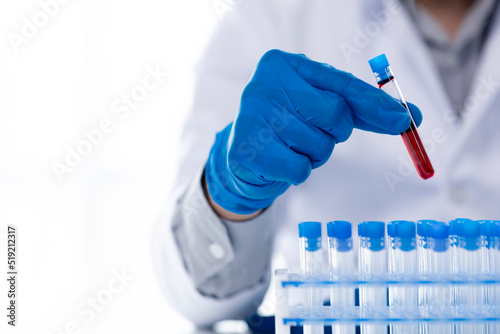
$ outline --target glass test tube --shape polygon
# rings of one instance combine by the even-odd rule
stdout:
[[[390,95],[400,101],[403,106],[407,109],[411,119],[411,123],[409,128],[401,134],[403,140],[414,165],[420,177],[425,180],[432,177],[434,174],[434,170],[429,158],[418,133],[416,125],[412,117],[407,104],[402,94],[398,84],[395,78],[385,54],[382,54],[368,61],[377,81],[378,86]]]
[[[458,250],[458,275],[472,279],[476,279],[481,270],[481,235],[480,222],[467,219],[457,219],[455,222],[455,233],[457,234]],[[455,307],[465,315],[470,317],[482,307],[482,287],[475,285],[465,285],[457,287],[459,292]],[[475,333],[480,333],[482,326],[478,323],[470,322],[456,325],[456,334]]]
[[[434,220],[419,220],[417,223],[417,272],[422,277],[428,277],[429,273],[429,250],[428,246],[429,230],[429,226]],[[426,286],[418,286],[418,304],[420,316],[425,318],[429,316],[429,305]],[[419,323],[419,334],[428,334],[428,323]]]
[[[492,263],[493,263],[492,267],[495,279],[500,281],[500,221],[494,221],[494,242],[493,246],[494,251],[492,252],[493,256]],[[500,285],[495,283],[494,288],[494,296],[492,302],[496,314],[500,314]],[[495,330],[491,333],[500,333],[500,322],[497,321],[495,324]]]
[[[417,268],[416,233],[416,226],[414,222],[408,221],[392,221],[387,226],[387,232],[390,244],[388,248],[389,256],[389,273],[392,280],[402,281],[416,278]],[[393,317],[399,318],[416,316],[418,308],[417,287],[412,285],[389,286],[389,304],[391,311]],[[390,326],[390,333],[409,334],[418,334],[418,325],[413,323],[392,323]]]
[[[427,226],[428,230],[428,241],[427,243],[429,259],[428,263],[429,267],[429,276],[435,279],[443,279],[448,278],[451,271],[451,258],[449,234],[449,225],[443,222],[433,221]],[[433,285],[429,286],[424,290],[427,294],[427,298],[429,305],[429,315],[433,318],[446,318],[452,316],[452,287],[445,285]],[[433,322],[428,324],[428,334],[454,334],[454,329],[453,324],[445,322]]]
[[[492,250],[494,250],[493,244],[494,238],[494,221],[488,220],[481,220],[480,222],[481,240],[480,244],[481,260],[481,274],[483,278],[490,277],[493,273],[493,264],[492,262],[493,258]],[[482,308],[490,312],[494,306],[493,302],[494,285],[486,285],[481,288],[481,300]],[[495,324],[490,322],[483,325],[480,333],[495,333]]]
[[[321,234],[321,222],[303,222],[299,224],[299,238],[300,250],[301,270],[305,281],[310,280],[319,279],[322,272]],[[322,316],[323,303],[321,289],[319,288],[306,288],[304,291],[304,302],[303,306],[305,318],[318,318]],[[324,334],[324,326],[321,324],[304,324],[304,334]]]
[[[455,279],[460,279],[462,276],[461,271],[464,266],[463,261],[462,251],[459,246],[459,232],[464,221],[469,221],[469,219],[461,218],[457,218],[449,222],[451,260],[452,262],[451,271]],[[457,317],[461,317],[464,316],[463,286],[459,285],[454,285],[452,288],[452,307]],[[453,325],[456,333],[463,333],[465,324],[457,322]]]
[[[378,221],[366,221],[358,224],[359,248],[359,265],[360,277],[365,280],[386,279],[387,269],[387,258],[385,248],[385,223]],[[384,286],[376,286],[362,285],[359,290],[360,307],[362,316],[368,318],[372,318],[380,316],[380,310],[385,310],[387,307],[387,288]],[[387,334],[387,325],[378,323],[361,323],[361,334]]]
[[[455,278],[459,278],[459,262],[460,258],[459,255],[458,242],[457,227],[460,223],[460,219],[457,219],[449,221],[450,247],[451,257],[451,272]],[[460,309],[459,304],[460,306],[459,298],[460,286],[456,285],[452,287],[452,307],[456,313],[460,313]],[[455,327],[460,327],[462,324],[455,324]]]
[[[334,221],[327,224],[327,229],[329,252],[329,257],[330,275],[332,280],[350,280],[354,279],[354,255],[352,237],[352,226],[350,222],[344,221]],[[355,296],[354,287],[343,285],[345,286],[333,286],[331,289],[331,300],[330,300],[334,318],[342,319],[343,318],[355,318],[354,308],[355,304]],[[356,330],[355,324],[339,323],[334,323],[332,326],[332,333],[341,334],[355,334]]]

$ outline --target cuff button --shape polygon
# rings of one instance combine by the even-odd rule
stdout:
[[[212,243],[211,245],[210,243],[209,250],[210,252],[213,257],[218,260],[222,259],[225,255],[225,252],[223,248],[220,244],[216,243]]]

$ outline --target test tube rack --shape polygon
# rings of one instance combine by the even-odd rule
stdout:
[[[338,323],[354,324],[373,323],[385,324],[398,323],[428,323],[432,322],[455,323],[471,323],[494,324],[500,327],[500,276],[486,274],[474,275],[462,275],[458,277],[453,275],[433,277],[420,275],[413,277],[406,277],[402,279],[389,275],[368,280],[358,275],[348,279],[338,280],[331,278],[328,274],[306,279],[299,273],[289,273],[287,269],[276,269],[275,274],[276,310],[276,334],[289,334],[292,326],[302,326],[306,324],[322,324],[326,326]],[[480,286],[484,287],[488,286],[495,287],[496,294],[495,303],[486,303],[479,307],[475,306],[470,308],[464,307],[455,310],[451,305],[435,305],[434,310],[422,310],[417,303],[412,310],[399,310],[388,307],[375,310],[371,312],[361,311],[360,306],[355,306],[350,309],[336,310],[334,300],[331,306],[323,306],[320,313],[312,315],[304,313],[303,302],[303,291],[308,288],[320,288],[329,290],[336,287],[354,287],[371,286],[386,287],[401,286],[426,287],[435,286],[452,288],[451,287],[461,285]]]

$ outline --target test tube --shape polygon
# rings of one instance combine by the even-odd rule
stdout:
[[[407,109],[411,119],[411,123],[409,128],[401,134],[403,140],[414,165],[420,177],[425,180],[432,177],[434,174],[434,170],[423,144],[418,133],[416,125],[412,117],[407,104],[404,98],[387,59],[386,55],[383,54],[369,60],[369,63],[377,81],[378,86],[390,95],[400,101],[401,104]]]
[[[390,242],[388,250],[389,254],[389,273],[392,280],[401,281],[415,278],[417,271],[416,231],[415,222],[399,220],[390,222],[387,226],[387,232]],[[389,286],[389,304],[392,315],[398,318],[405,317],[412,317],[416,312],[418,303],[417,294],[417,287],[413,285],[402,285],[398,286]],[[390,326],[390,333],[418,334],[418,325],[410,323],[392,323]]]
[[[457,219],[455,222],[455,232],[458,238],[458,274],[462,277],[473,279],[477,279],[477,275],[481,272],[481,233],[480,222],[467,219]],[[459,292],[456,307],[463,312],[465,316],[473,316],[482,305],[481,301],[482,295],[481,287],[477,285],[465,285],[458,287]],[[469,323],[457,324],[456,329],[456,334],[469,333],[481,333],[481,324],[473,322],[467,322]]]
[[[457,229],[461,219],[457,219],[449,221],[450,246],[451,258],[451,272],[454,276],[454,278],[459,278],[459,263],[460,259],[458,245],[458,240]],[[460,286],[456,285],[452,287],[452,307],[456,312],[460,312],[460,304],[459,300]],[[462,324],[455,324],[455,327],[460,327]]]
[[[450,248],[452,260],[451,272],[452,272],[454,279],[459,279],[463,278],[463,269],[465,265],[464,263],[463,250],[459,245],[459,241],[462,237],[463,232],[460,231],[463,229],[463,224],[470,220],[465,218],[457,218],[449,222],[450,240]],[[467,315],[467,313],[464,309],[465,305],[464,300],[464,286],[460,285],[454,285],[452,288],[452,306],[456,314],[456,317],[463,317]],[[461,322],[457,322],[454,324],[455,332],[459,334],[464,332],[466,326]]]
[[[494,226],[494,232],[495,236],[494,238],[493,265],[493,270],[494,274],[493,275],[496,280],[500,280],[500,221],[495,221]],[[492,302],[494,305],[494,311],[496,315],[500,314],[500,285],[495,283],[494,288],[495,293]],[[495,325],[496,330],[492,333],[500,333],[500,323],[498,320]]]
[[[429,250],[428,246],[429,230],[429,226],[434,220],[419,220],[417,223],[417,271],[419,275],[424,278],[428,278],[429,272]],[[427,292],[428,287],[419,285],[418,288],[418,306],[421,317],[428,317],[429,307]],[[428,323],[421,323],[419,326],[419,334],[428,334]]]
[[[481,273],[483,278],[490,277],[493,273],[493,263],[492,263],[494,254],[492,252],[494,249],[493,245],[494,241],[494,227],[495,221],[489,220],[480,220],[481,241],[480,245],[481,257]],[[482,287],[481,289],[482,293],[481,302],[484,310],[491,311],[494,306],[493,302],[494,286],[490,284]],[[482,333],[495,333],[495,324],[490,322],[483,325]]]
[[[451,258],[449,232],[449,226],[447,223],[438,221],[431,221],[427,227],[428,231],[428,240],[427,244],[428,250],[428,255],[429,277],[436,280],[442,279],[445,283],[451,272]],[[452,288],[447,284],[437,284],[429,286],[425,289],[429,305],[429,315],[433,318],[448,318],[452,316],[451,308],[452,306]],[[428,323],[428,334],[454,334],[454,329],[453,324],[446,322],[438,322]]]
[[[305,281],[319,279],[322,271],[321,235],[321,222],[303,222],[299,224],[299,240],[301,256],[301,270]],[[321,290],[322,289],[314,287],[304,289],[304,302],[303,306],[305,318],[317,318],[321,317],[323,304]],[[304,324],[304,334],[323,334],[324,329],[322,324]]]
[[[352,280],[354,277],[354,255],[352,237],[352,226],[350,222],[344,221],[335,221],[327,223],[327,229],[329,252],[330,275],[332,280]],[[354,287],[348,286],[333,286],[331,290],[331,304],[334,317],[345,318],[353,318],[355,314],[351,313],[354,309],[355,303],[354,295],[355,297]],[[335,323],[332,326],[332,333],[343,334],[355,334],[356,330],[355,324]]]
[[[365,280],[376,280],[378,279],[385,280],[387,272],[387,258],[385,248],[385,226],[384,222],[378,221],[366,221],[358,224],[359,248],[359,267],[360,277]],[[362,316],[368,318],[375,318],[380,316],[380,311],[387,309],[387,288],[383,286],[376,286],[362,285],[359,290],[360,307]],[[387,325],[378,323],[361,323],[361,334],[387,334]]]
[[[458,230],[459,235],[458,242],[459,250],[462,254],[463,261],[459,262],[464,266],[460,270],[463,274],[463,275],[472,279],[477,279],[478,274],[481,272],[481,226],[479,221],[470,220],[463,223],[463,227]],[[481,299],[483,292],[481,287],[477,285],[468,285],[463,287],[463,303],[470,316],[482,306]],[[464,333],[481,333],[482,327],[480,323],[466,323],[464,326]]]

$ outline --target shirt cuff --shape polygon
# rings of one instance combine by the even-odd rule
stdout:
[[[264,279],[264,274],[270,265],[270,259],[272,250],[273,230],[272,208],[269,208],[253,219],[243,222],[235,222],[222,219],[218,217],[211,207],[204,193],[201,180],[203,173],[202,169],[190,184],[187,190],[180,200],[180,204],[182,219],[172,228],[186,267],[195,285],[202,293],[219,297],[223,297],[255,284]]]

